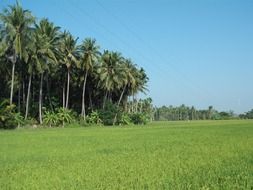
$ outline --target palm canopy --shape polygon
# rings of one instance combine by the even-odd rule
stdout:
[[[149,79],[144,69],[142,67],[139,71],[139,79],[138,83],[139,81],[138,91],[145,93],[148,89],[147,88],[147,83]]]
[[[106,50],[103,54],[101,60],[101,66],[98,70],[98,73],[100,77],[99,86],[106,90],[106,91],[110,92],[114,90],[119,89],[122,87],[122,80],[124,77],[123,69],[122,65],[123,61],[123,58],[121,54],[117,52],[111,52]]]
[[[136,81],[137,79],[135,78],[137,69],[136,70],[136,65],[134,64],[133,63],[130,59],[125,59],[124,64],[125,76],[125,80],[126,78],[125,82],[128,87],[129,88],[134,87],[136,85]]]
[[[10,6],[6,9],[4,9],[3,13],[0,13],[0,19],[4,24],[7,36],[6,35],[7,40],[12,47],[12,48],[16,55],[22,58],[24,53],[23,52],[25,49],[25,43],[27,32],[32,24],[34,23],[35,19],[31,14],[30,10],[25,10],[19,5],[18,1],[15,5],[11,6]]]
[[[96,39],[86,38],[82,43],[80,47],[81,59],[81,68],[84,70],[88,71],[93,69],[95,63],[97,63],[99,58],[101,54],[99,50],[100,46],[96,44]]]
[[[60,54],[60,59],[62,64],[66,65],[66,66],[69,70],[70,68],[73,64],[76,65],[79,63],[78,59],[77,59],[79,56],[79,51],[77,46],[77,42],[78,38],[74,39],[74,38],[69,32],[65,31],[64,31],[60,37],[61,39],[60,48],[59,46]]]
[[[135,69],[134,75],[135,79],[135,85],[132,85],[131,88],[132,95],[133,95],[139,92],[145,93],[147,90],[147,86],[148,78],[143,68],[137,69],[135,66],[134,70]]]
[[[31,41],[29,48],[31,62],[28,66],[30,74],[32,70],[36,69],[39,73],[44,72],[44,71],[49,69],[49,63],[56,63],[57,61],[55,54],[56,56],[56,49],[59,39],[59,29],[61,28],[54,26],[54,24],[53,23],[48,21],[48,19],[42,19],[39,24],[35,24],[35,29],[32,36]]]

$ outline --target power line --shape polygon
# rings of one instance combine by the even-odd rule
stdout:
[[[115,15],[111,12],[113,11],[108,11],[99,0],[95,0],[96,3],[102,8],[103,8],[108,15],[112,15],[110,16],[115,20],[122,26],[138,40],[142,43],[149,47],[149,49],[150,49],[154,52],[165,60],[166,60],[159,52],[148,44],[139,36],[130,28],[122,21],[118,18],[120,17]],[[200,91],[204,92],[204,94],[206,94],[210,95],[210,91],[209,93],[207,90],[200,87],[195,84],[185,74],[181,71],[176,68],[174,64],[168,61],[165,62],[172,67],[170,69],[173,69],[176,72],[181,76],[181,78],[185,80],[188,84],[190,86]],[[168,66],[166,65],[165,64],[166,70],[169,70]],[[162,70],[164,70],[163,67]],[[193,84],[195,85],[192,85]]]
[[[149,60],[141,53],[140,51],[133,46],[124,40],[122,40],[120,36],[117,34],[108,29],[104,24],[102,24],[96,19],[79,6],[72,2],[71,4],[68,4],[73,7],[73,6],[77,9],[79,13],[83,14],[85,16],[90,17],[88,18],[94,22],[92,23],[98,26],[108,33],[114,38],[118,41],[122,43],[126,47],[127,47],[132,50],[136,50],[134,51],[138,52],[138,56],[147,61],[144,62],[153,62]],[[154,68],[155,69],[153,71],[158,72],[159,75],[163,74],[161,73],[153,67],[153,64],[148,64],[148,66],[150,66]]]
[[[137,46],[133,46],[124,40],[122,40],[120,36],[116,33],[115,33],[110,30],[103,24],[102,24],[96,19],[79,6],[72,2],[70,3],[68,7],[70,6],[75,7],[76,10],[74,15],[71,13],[67,11],[70,16],[71,14],[71,17],[75,17],[80,21],[80,17],[76,17],[76,15],[79,11],[79,15],[82,15],[89,18],[92,22],[95,25],[102,29],[102,31],[105,31],[119,42],[132,51],[134,50],[134,51],[138,53],[137,55],[143,60],[147,60],[143,62],[150,63],[146,66],[154,68],[151,70],[159,75],[156,76],[158,76],[163,77],[165,82],[168,78],[168,74],[165,78],[164,73],[164,72],[161,71],[167,70],[169,72],[172,70],[167,67],[167,65],[165,65],[166,68],[160,66],[159,63],[151,64],[155,62],[153,61],[142,54],[136,47]],[[176,75],[176,78],[180,80],[187,86],[193,88],[199,92],[204,92],[204,90],[202,89],[197,87],[196,84],[192,86],[193,82],[192,84],[189,79],[188,79],[181,73],[170,63],[167,63],[172,66],[170,67],[179,75]],[[127,31],[129,31],[136,39],[140,41],[144,44],[146,44],[146,42],[141,38],[137,35],[126,25],[122,24],[123,22],[120,21],[117,16],[112,16],[113,18],[117,18],[120,25],[125,27]],[[147,45],[151,50],[161,57],[163,57],[156,50],[148,45]],[[99,33],[101,34],[105,37],[108,37],[103,33]],[[93,29],[94,33],[98,33],[97,31]],[[205,95],[208,94],[208,95],[211,93],[204,93]],[[106,12],[108,13],[107,9]],[[184,81],[181,80],[184,79]]]
[[[82,17],[78,17],[78,15],[82,15],[80,14],[81,10],[75,11],[75,14],[71,14],[73,13],[64,8],[66,6],[62,6],[62,7],[61,11],[62,10],[72,18],[72,21],[73,19],[76,23],[80,24],[80,21]],[[163,74],[158,72],[160,71],[156,69],[152,69],[153,72],[154,70],[156,74],[157,72],[157,76],[162,76],[163,79],[164,77],[164,81],[168,78],[166,78],[162,75]],[[93,32],[98,34],[99,33],[95,30],[94,29],[94,28],[89,28],[89,30],[91,29]],[[138,54],[141,59],[145,59],[147,60],[144,56],[143,58],[140,54]],[[106,39],[107,35],[106,34],[105,36],[103,32],[102,34]],[[148,64],[149,67],[149,65],[153,66],[152,64]],[[84,27],[81,27],[83,31],[84,31],[83,28]],[[124,43],[124,45],[128,45],[126,44]],[[97,31],[102,31],[100,30],[99,30]],[[114,36],[113,36],[114,38],[116,37]],[[148,62],[146,61],[145,61],[143,62]],[[95,24],[94,21],[93,23]],[[112,35],[111,32],[110,34]],[[58,4],[57,5],[58,7]],[[82,12],[83,14],[83,11]]]

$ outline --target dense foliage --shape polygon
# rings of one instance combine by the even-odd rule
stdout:
[[[56,26],[47,19],[37,21],[30,11],[22,8],[18,2],[16,4],[4,9],[0,16],[0,101],[9,97],[9,105],[16,105],[15,111],[21,114],[25,119],[32,118],[36,119],[39,123],[54,126],[60,123],[63,127],[65,122],[69,122],[68,112],[73,112],[74,118],[73,119],[86,121],[88,115],[88,121],[97,123],[101,118],[101,122],[105,124],[120,124],[121,113],[132,114],[138,112],[138,100],[135,98],[137,93],[145,91],[148,78],[143,68],[140,68],[127,58],[117,51],[101,50],[95,39],[87,38],[79,43],[78,39],[66,31],[61,31],[60,27]],[[99,119],[93,122],[94,113],[99,113]],[[130,97],[133,97],[131,104]],[[59,116],[66,117],[60,119]],[[109,103],[110,107],[105,105]]]

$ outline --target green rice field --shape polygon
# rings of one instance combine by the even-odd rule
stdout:
[[[253,189],[253,120],[234,120],[232,121],[200,121],[178,122],[154,122],[145,126],[109,127],[54,128],[5,130],[0,131],[0,189],[29,189],[33,190],[40,189],[47,190],[58,189],[171,189],[228,189]]]

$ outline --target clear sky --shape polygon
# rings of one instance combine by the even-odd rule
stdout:
[[[30,9],[37,18],[47,17],[52,21],[81,39],[88,37],[96,38],[102,49],[119,50],[124,56],[129,57],[138,65],[144,67],[150,79],[148,84],[149,88],[148,96],[152,97],[155,105],[178,105],[182,104],[193,105],[199,108],[205,108],[212,104],[216,109],[226,111],[231,109],[238,113],[247,111],[253,108],[253,0],[247,0],[123,0],[19,0],[25,9]],[[14,0],[0,0],[0,6],[1,10],[9,4],[14,4]]]

